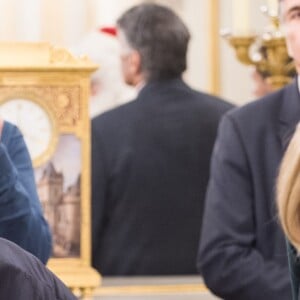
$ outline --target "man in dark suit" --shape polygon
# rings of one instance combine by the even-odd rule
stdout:
[[[1,238],[0,239],[0,299],[15,300],[73,300],[77,299],[61,281],[41,263],[41,261],[15,244],[5,239]]]
[[[124,77],[126,82],[137,87],[140,90],[136,100],[104,114],[93,120],[92,127],[92,176],[93,266],[105,275],[130,275],[189,274],[196,273],[196,256],[206,187],[208,179],[210,157],[220,117],[231,105],[212,96],[195,91],[183,82],[181,76],[186,67],[186,53],[190,36],[188,30],[179,17],[166,7],[153,4],[143,4],[134,7],[123,14],[118,21],[118,33],[122,51],[121,56]]]
[[[227,300],[263,300],[268,299],[277,300],[292,299],[286,250],[285,239],[277,219],[276,203],[274,198],[278,168],[285,149],[300,118],[299,79],[288,86],[253,103],[226,114],[221,123],[212,159],[211,174],[207,195],[202,231],[202,236],[198,260],[198,264],[208,287],[218,296]],[[282,0],[282,9],[283,19],[286,26],[287,42],[290,54],[294,58],[299,74],[300,58],[300,0]]]

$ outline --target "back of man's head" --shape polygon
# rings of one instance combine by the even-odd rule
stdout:
[[[149,3],[135,6],[125,12],[117,21],[118,28],[124,35],[130,47],[137,51],[141,57],[141,71],[147,81],[164,79],[168,79],[180,76],[186,68],[186,56],[190,34],[187,28],[181,19],[170,9],[164,6]]]

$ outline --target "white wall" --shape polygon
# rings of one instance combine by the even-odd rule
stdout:
[[[120,14],[126,9],[144,0],[0,0],[0,17],[1,21],[0,32],[0,41],[6,40],[47,41],[55,45],[70,47],[77,43],[85,34],[98,26],[112,25]],[[252,83],[249,68],[239,63],[236,58],[233,50],[224,39],[219,36],[211,36],[211,23],[210,6],[213,0],[155,0],[154,2],[165,4],[173,8],[183,19],[191,31],[192,37],[189,50],[188,61],[188,70],[185,75],[186,81],[196,88],[208,91],[210,87],[211,53],[210,45],[212,39],[219,39],[220,45],[220,74],[214,74],[220,77],[220,95],[229,100],[239,104],[245,103],[251,99]],[[259,7],[268,0],[248,0],[250,7],[251,23],[255,31],[261,32],[267,22],[266,17],[261,14]],[[219,0],[220,14],[220,28],[231,27],[232,23],[232,0]]]
[[[188,58],[188,68],[186,73],[185,78],[190,85],[198,89],[204,90],[208,90],[209,86],[209,82],[208,69],[210,67],[209,54],[209,41],[210,37],[209,24],[209,14],[207,13],[209,10],[209,5],[208,1],[190,0],[188,1],[183,1],[181,16],[185,22],[189,29],[191,34],[191,39],[189,47]]]

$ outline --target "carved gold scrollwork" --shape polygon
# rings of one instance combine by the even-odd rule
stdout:
[[[80,106],[79,102],[80,92],[79,87],[59,87],[53,91],[53,108],[60,123],[65,126],[71,125],[75,125],[80,118]]]
[[[63,48],[54,47],[50,48],[50,64],[56,64],[61,65],[59,64],[70,65],[83,65],[91,63],[90,59],[86,56],[79,57],[75,57],[69,52],[65,49]]]
[[[80,119],[80,90],[79,86],[58,87],[52,86],[13,86],[1,86],[0,89],[1,99],[18,98],[27,98],[35,100],[42,100],[43,102],[51,112],[54,112],[57,117],[58,126],[73,126],[77,124]]]

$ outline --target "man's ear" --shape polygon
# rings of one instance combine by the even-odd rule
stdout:
[[[133,51],[130,56],[130,60],[131,60],[130,64],[131,72],[136,75],[141,73],[141,56],[138,51]]]

